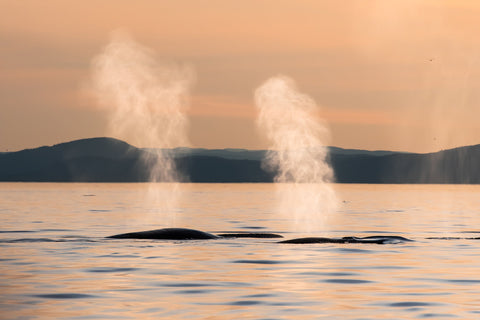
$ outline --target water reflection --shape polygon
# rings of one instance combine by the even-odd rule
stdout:
[[[415,239],[412,243],[378,245],[358,244],[324,244],[284,245],[276,243],[277,239],[224,239],[199,241],[105,240],[104,236],[127,231],[152,229],[144,222],[135,222],[139,215],[153,209],[136,197],[145,187],[141,185],[114,185],[0,184],[1,209],[0,312],[4,318],[52,319],[112,318],[117,319],[201,319],[209,317],[213,319],[359,319],[425,318],[452,317],[471,319],[478,317],[478,266],[480,262],[480,241],[464,239],[480,224],[478,186],[384,186],[338,185],[337,189],[345,203],[331,224],[331,229],[315,236],[368,236],[386,232]],[[185,185],[186,196],[179,209],[187,219],[180,225],[207,231],[223,230],[242,231],[259,229],[278,232],[289,238],[311,235],[284,231],[286,222],[266,210],[271,203],[274,190],[270,185]],[[427,237],[448,235],[463,238],[455,240],[434,240]],[[437,194],[462,200],[458,202],[436,199]],[[110,211],[92,213],[91,209]],[[93,193],[96,197],[83,197]],[[117,206],[121,197],[122,207]]]

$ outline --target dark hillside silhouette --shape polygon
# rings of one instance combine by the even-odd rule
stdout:
[[[148,182],[149,172],[143,160],[150,149],[139,149],[119,140],[111,138],[92,138],[63,143],[48,147],[44,147],[0,154],[0,181],[75,182]],[[343,183],[423,183],[480,184],[480,145],[445,150],[434,153],[422,154],[381,151],[351,150],[331,147],[329,160],[335,172],[336,182]],[[216,150],[179,148],[173,150],[177,166],[182,176],[191,182],[272,182],[274,174],[263,169],[261,161],[266,151],[259,150],[227,149]]]

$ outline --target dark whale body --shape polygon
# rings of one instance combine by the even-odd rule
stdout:
[[[283,238],[283,236],[277,234],[271,233],[250,233],[247,232],[243,233],[226,233],[218,234],[217,236],[224,238]]]
[[[165,229],[160,229],[145,231],[127,233],[110,236],[107,238],[126,239],[151,239],[174,240],[194,240],[215,239],[219,238],[219,237],[209,233],[197,230],[184,228],[163,228]]]
[[[163,228],[165,229],[160,229],[145,231],[127,233],[110,236],[106,238],[125,239],[148,239],[171,240],[203,240],[208,239],[231,238],[284,238],[280,235],[269,233],[224,233],[217,235],[197,230],[184,228]]]
[[[367,237],[351,237],[335,238],[313,237],[299,238],[281,241],[279,243],[301,244],[322,243],[338,243],[343,244],[348,243],[387,244],[405,242],[414,241],[400,236],[369,236]]]
[[[124,239],[147,239],[170,240],[201,240],[214,239],[237,238],[284,238],[280,235],[271,233],[250,233],[246,232],[238,233],[230,232],[216,235],[209,233],[193,229],[181,228],[163,228],[165,229],[160,229],[127,233],[110,236],[107,238]],[[407,242],[412,240],[399,236],[370,236],[366,237],[350,237],[336,238],[314,237],[299,238],[281,241],[276,243],[297,244],[326,243],[338,243],[342,244],[349,243],[385,244]]]

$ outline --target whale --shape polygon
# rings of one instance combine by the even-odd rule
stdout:
[[[278,234],[272,233],[229,232],[215,234],[193,229],[183,228],[164,228],[159,229],[126,233],[109,236],[106,238],[121,239],[147,239],[170,240],[202,240],[217,239],[240,238],[283,238],[283,236]],[[357,237],[351,236],[339,238],[315,237],[311,237],[297,238],[279,241],[276,243],[285,244],[306,244],[325,243],[348,244],[352,243],[373,244],[393,244],[414,241],[401,236],[397,236],[375,235],[377,236]]]
[[[220,238],[218,236],[205,232],[193,229],[181,228],[164,228],[162,229],[134,232],[119,234],[107,237],[107,238],[122,239],[149,239],[172,240],[197,240],[216,239]]]
[[[147,239],[170,240],[205,240],[214,239],[237,238],[283,238],[283,236],[273,233],[226,232],[218,234],[214,234],[198,230],[185,228],[165,228],[159,229],[126,233],[109,236],[106,238],[121,239]],[[357,237],[351,236],[339,238],[314,237],[295,238],[276,242],[283,244],[302,244],[329,243],[346,244],[353,243],[376,244],[390,244],[414,241],[407,238],[399,236],[394,236],[376,235],[378,236]]]
[[[144,231],[126,233],[109,236],[106,238],[121,239],[147,239],[170,240],[201,240],[227,238],[283,238],[283,236],[273,233],[269,233],[229,232],[222,233],[217,235],[199,230],[184,228],[162,228],[164,229],[159,229]]]
[[[218,234],[216,235],[222,238],[283,238],[283,236],[278,234],[272,233],[261,233],[241,232],[243,233],[227,232],[229,233],[224,233]]]
[[[358,237],[354,237],[350,236],[348,237],[336,238],[314,237],[297,238],[281,241],[278,243],[293,244],[302,244],[325,243],[338,243],[342,244],[351,243],[380,244],[391,244],[414,241],[405,237],[397,236],[376,236]]]

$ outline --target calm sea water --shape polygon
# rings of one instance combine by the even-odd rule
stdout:
[[[157,212],[160,202],[151,200],[148,184],[44,184],[2,183],[0,190],[0,319],[403,319],[480,319],[480,240],[468,239],[480,236],[480,186],[422,185],[334,185],[342,206],[313,234],[291,231],[289,217],[275,215],[275,190],[273,184],[185,184],[180,186],[183,195],[174,209],[176,226],[210,231],[270,231],[282,233],[287,238],[316,235],[332,237],[380,235],[400,235],[416,241],[397,244],[278,244],[276,239],[236,239],[185,241],[110,239],[103,238],[112,234],[164,227],[166,218]],[[155,193],[167,192],[171,185],[154,185]]]

